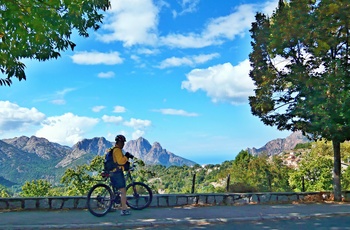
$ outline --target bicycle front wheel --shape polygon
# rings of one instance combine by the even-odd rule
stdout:
[[[127,201],[127,205],[131,208],[137,210],[141,210],[147,207],[151,204],[153,195],[151,189],[145,184],[141,182],[134,182],[126,186]]]
[[[107,212],[111,209],[113,198],[113,194],[109,186],[105,184],[95,184],[90,190],[87,197],[87,205],[89,212],[95,216],[100,217],[101,217],[107,214]]]

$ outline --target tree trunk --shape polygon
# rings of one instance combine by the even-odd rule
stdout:
[[[333,140],[332,143],[333,143],[334,159],[333,178],[333,187],[334,197],[334,201],[341,201],[342,197],[340,196],[342,195],[341,188],[341,179],[340,181],[341,175],[341,163],[340,146],[340,142],[338,141]]]

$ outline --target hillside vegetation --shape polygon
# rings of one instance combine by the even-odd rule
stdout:
[[[144,182],[150,185],[154,193],[187,193],[240,192],[279,192],[302,191],[332,191],[332,172],[333,160],[332,153],[333,151],[331,143],[321,141],[308,143],[298,144],[293,150],[272,156],[268,156],[264,154],[254,156],[243,150],[239,153],[235,159],[230,161],[226,161],[221,164],[201,166],[197,164],[193,166],[173,166],[167,167],[159,165],[146,165],[138,168],[134,173],[136,180]],[[13,196],[20,196],[24,197],[37,196],[55,196],[78,195],[86,195],[88,191],[96,181],[96,179],[100,179],[99,174],[102,170],[103,160],[103,156],[97,156],[88,164],[84,164],[67,169],[62,177],[59,185],[53,185],[47,180],[42,179],[25,182],[20,191],[13,191],[10,187],[0,186],[0,196],[4,197]],[[347,166],[350,161],[350,143],[345,143],[341,145],[344,162],[342,169],[343,173],[342,184],[344,190],[350,189],[350,168]]]

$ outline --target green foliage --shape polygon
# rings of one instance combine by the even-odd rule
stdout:
[[[334,3],[325,0],[317,2],[298,0],[292,0],[288,3],[280,2],[276,12],[269,18],[262,14],[258,13],[250,31],[251,32],[253,52],[249,55],[253,68],[249,74],[256,84],[255,96],[249,98],[253,114],[260,117],[266,125],[276,125],[279,129],[296,130],[301,130],[317,139],[321,137],[342,142],[350,139],[349,111],[350,95],[348,91],[350,87],[350,80],[347,76],[349,72],[349,41],[350,36],[348,23],[350,18],[341,14],[346,10],[350,10],[350,6],[341,1]],[[329,14],[330,9],[334,14]],[[321,67],[325,71],[320,71]]]
[[[97,179],[101,179],[99,174],[103,168],[103,156],[97,156],[91,161],[90,165],[85,165],[87,164],[76,166],[75,168],[71,168],[67,169],[61,179],[61,183],[62,183],[65,189],[64,194],[69,196],[82,195],[86,195],[91,187],[95,184]]]
[[[0,198],[6,198],[11,197],[9,192],[7,188],[4,186],[0,185]]]
[[[34,154],[27,156],[20,154],[18,156],[11,158],[7,158],[4,164],[1,164],[0,171],[0,184],[1,184],[7,187],[11,187],[15,186],[20,188],[26,181],[30,181],[40,179],[46,179],[50,181],[50,183],[56,184],[59,180],[62,175],[62,168],[55,168],[55,166],[59,161],[57,158],[56,160],[50,159],[52,160],[43,159]]]
[[[291,169],[284,165],[282,159],[277,156],[270,158],[266,155],[262,155],[258,157],[251,156],[247,151],[241,151],[237,156],[234,161],[232,167],[229,171],[234,184],[230,187],[230,191],[235,192],[247,192],[258,191],[262,192],[273,191],[290,191],[291,189],[288,182],[289,174]]]
[[[303,156],[298,168],[290,174],[289,182],[295,191],[302,191],[302,181],[304,180],[305,191],[328,191],[332,190],[332,166],[333,162],[332,157],[332,146],[328,143],[321,141],[317,141],[313,146],[310,152],[306,152]]]
[[[294,150],[304,149],[308,149],[311,148],[313,142],[309,142],[305,143],[298,143],[294,148]]]
[[[292,172],[292,169],[284,164],[283,159],[279,156],[274,156],[271,161],[269,165],[270,167],[270,178],[268,178],[270,181],[270,189],[271,191],[280,192],[287,192],[292,191],[292,189],[289,182],[290,173]]]
[[[331,1],[325,0],[315,1],[293,0],[287,2],[280,0],[277,8],[270,18],[260,13],[256,13],[256,22],[252,23],[251,33],[253,50],[249,57],[253,67],[249,74],[256,86],[255,96],[250,97],[249,101],[253,115],[258,116],[267,125],[276,126],[281,130],[300,130],[315,140],[324,138],[333,142],[334,160],[334,187],[335,199],[339,201],[341,196],[340,176],[341,172],[340,159],[340,143],[350,139],[350,80],[348,76],[350,71],[350,45],[349,41],[350,37],[349,17],[350,5],[345,1]]]
[[[234,182],[245,182],[249,181],[249,173],[248,173],[250,169],[249,166],[250,162],[254,160],[256,158],[247,152],[249,151],[243,150],[241,151],[240,151],[233,162],[232,166],[229,168],[228,173],[230,173],[232,178],[234,179]]]
[[[137,159],[139,165],[133,173],[134,179],[145,183],[149,185],[154,193],[168,193],[187,194],[192,192],[193,180],[195,180],[194,189],[194,193],[219,193],[226,192],[228,180],[230,178],[228,192],[279,192],[302,191],[302,182],[304,177],[304,183],[305,191],[328,191],[332,189],[332,155],[333,147],[330,142],[320,141],[313,142],[309,149],[304,148],[299,154],[302,160],[298,163],[299,167],[293,168],[286,165],[284,161],[285,156],[281,155],[271,157],[266,155],[253,156],[246,151],[241,150],[234,160],[228,161],[215,165],[211,164],[203,166],[197,165],[192,167],[186,166],[175,166],[167,167],[160,165],[144,165],[143,161]],[[25,197],[32,196],[65,196],[86,195],[89,189],[99,180],[101,180],[100,173],[103,169],[103,156],[95,156],[89,164],[83,164],[67,169],[61,179],[62,184],[54,186],[45,180],[26,182],[20,195]],[[350,168],[346,166],[350,160],[350,143],[346,142],[341,145],[342,157],[346,162],[344,162],[342,184],[345,189],[350,189]],[[3,196],[10,196],[8,190],[0,187],[0,194]]]
[[[24,71],[25,66],[20,60],[24,58],[28,58],[43,61],[59,57],[61,52],[70,48],[73,50],[76,45],[71,39],[72,30],[77,30],[79,35],[85,37],[89,36],[88,29],[98,30],[102,22],[103,16],[99,11],[106,11],[110,6],[109,0],[71,0],[67,1],[51,0],[12,0],[10,1],[2,1],[0,4],[0,24],[2,29],[0,32],[0,69],[3,74],[7,75],[7,79],[0,79],[0,85],[9,85],[13,82],[9,79],[14,76],[20,80],[27,78]]]
[[[30,182],[26,182],[22,187],[22,192],[19,194],[23,197],[36,197],[51,196],[51,190],[52,186],[48,181],[40,179],[41,180],[34,180]]]

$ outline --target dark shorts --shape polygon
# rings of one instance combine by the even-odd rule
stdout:
[[[127,187],[126,186],[126,184],[124,174],[122,170],[118,170],[118,171],[112,173],[111,178],[110,177],[113,187],[116,187],[118,189]]]

